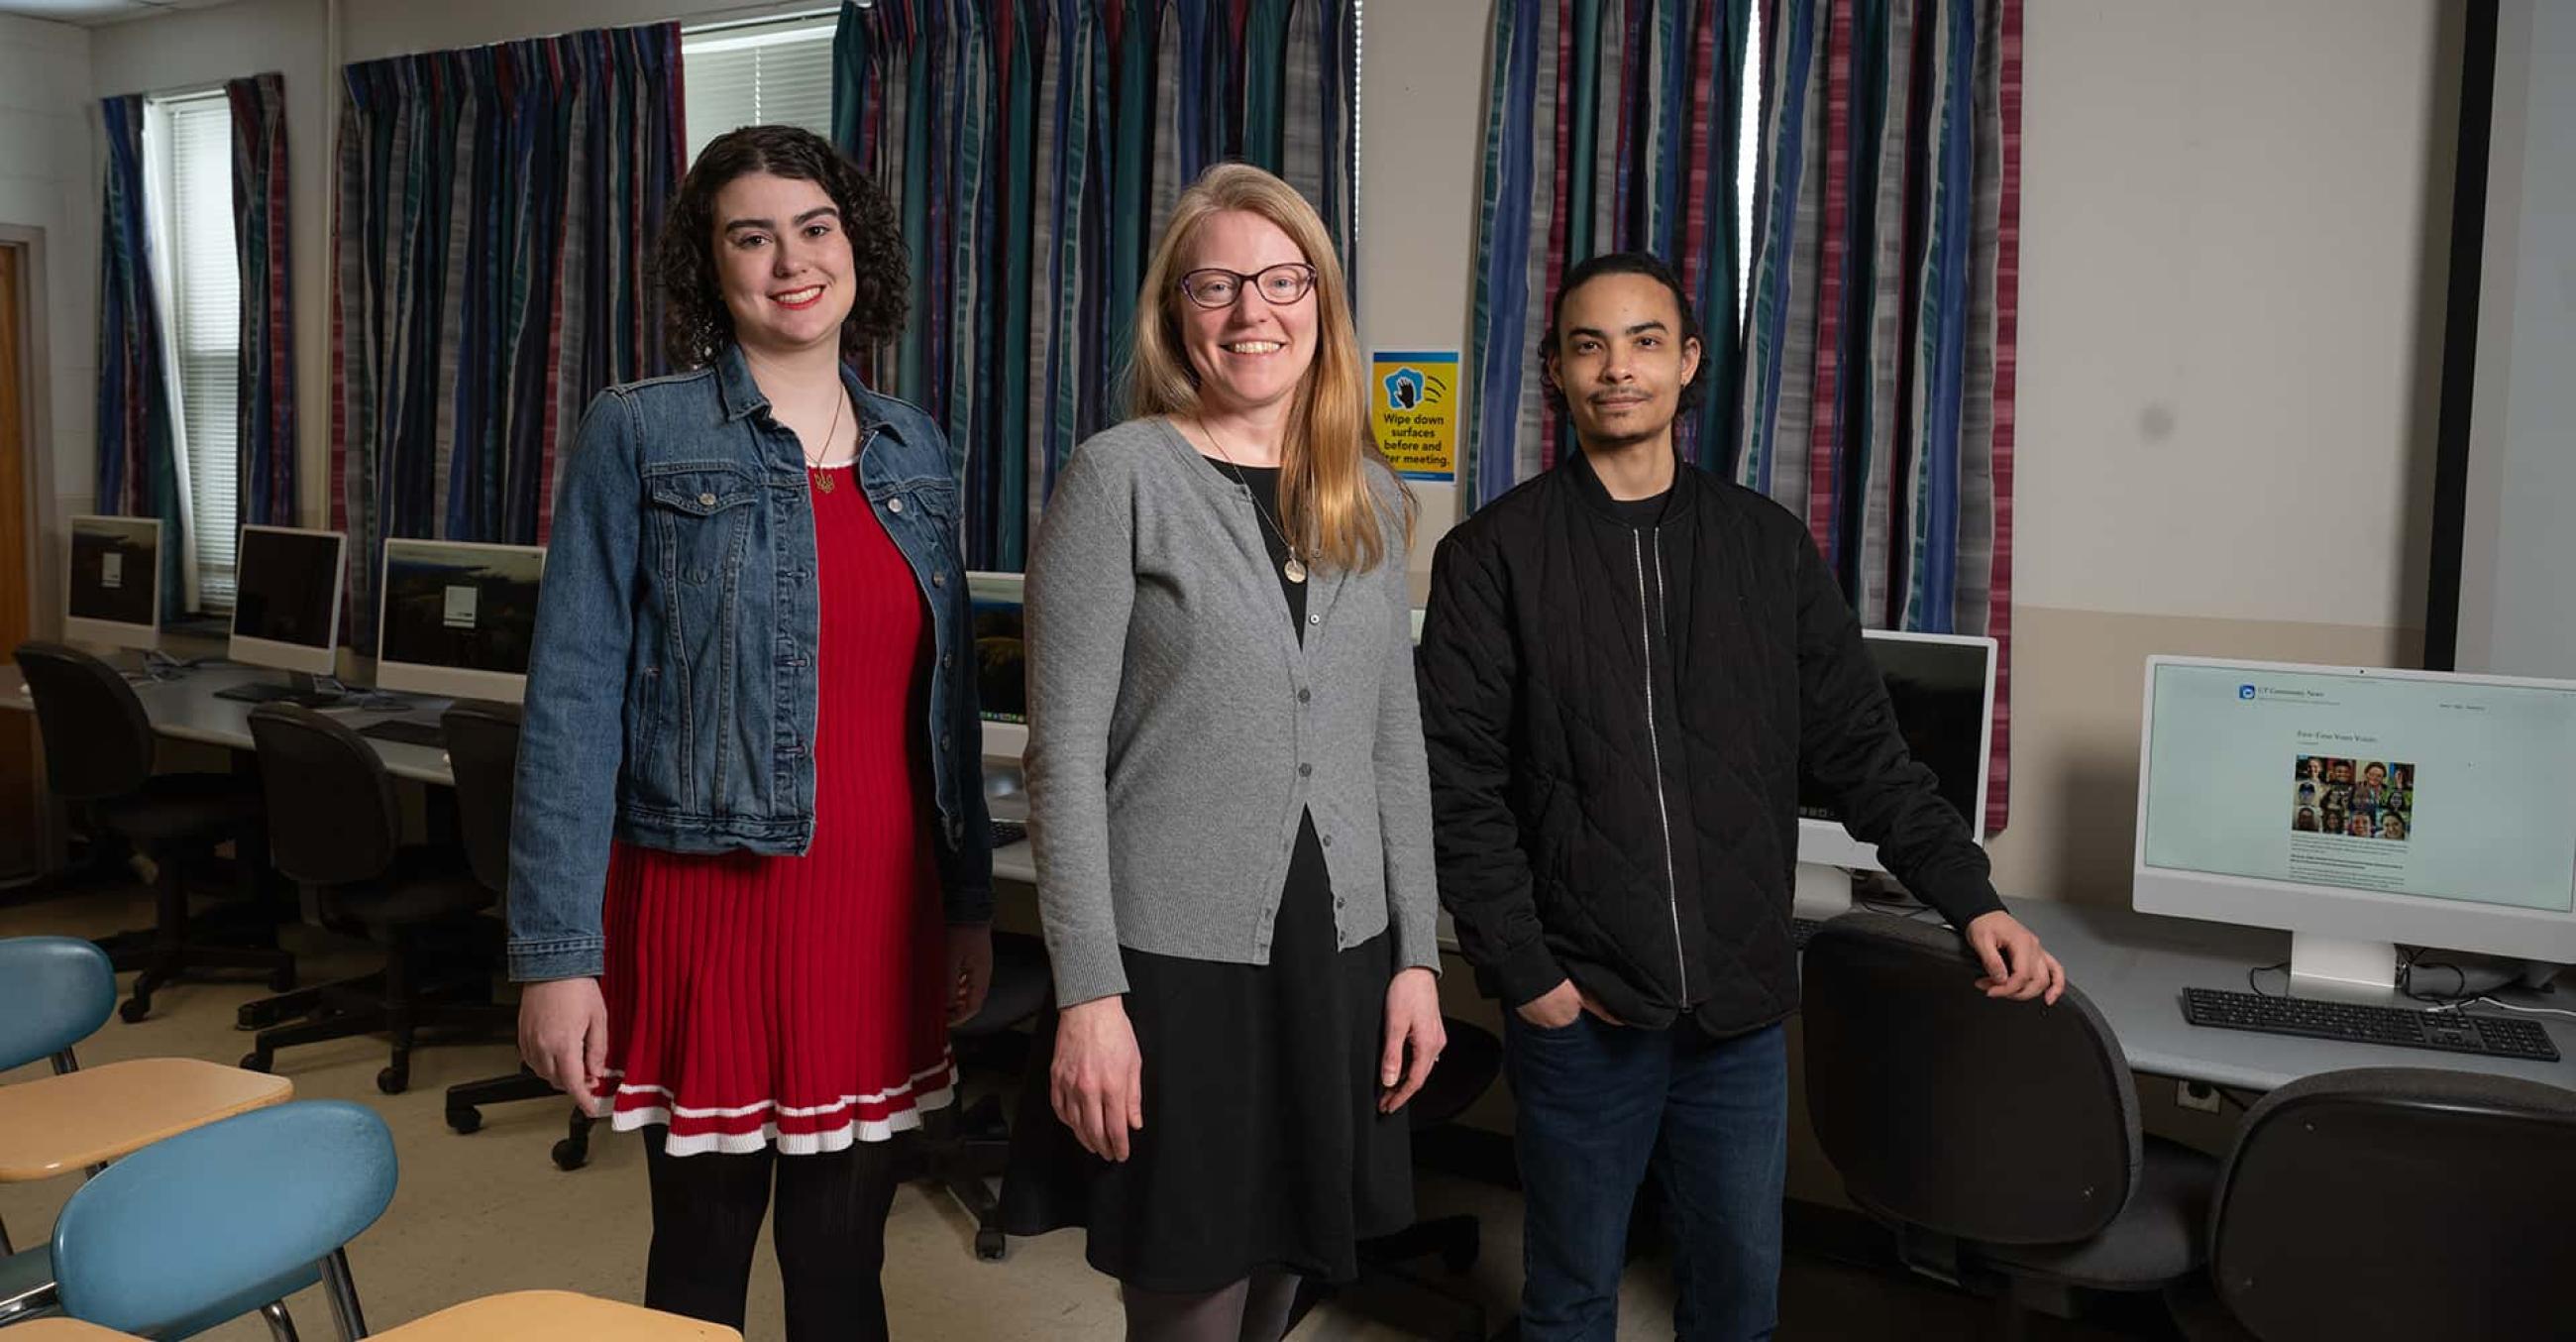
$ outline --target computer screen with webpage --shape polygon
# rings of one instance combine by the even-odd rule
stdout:
[[[2140,857],[2142,868],[2212,874],[2559,913],[2576,906],[2576,687],[2346,671],[2271,669],[2158,662],[2153,665]]]

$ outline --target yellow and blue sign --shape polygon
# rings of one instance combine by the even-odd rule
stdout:
[[[1373,355],[1373,424],[1377,445],[1399,475],[1409,479],[1450,482],[1455,479],[1458,430],[1458,352],[1378,352]]]

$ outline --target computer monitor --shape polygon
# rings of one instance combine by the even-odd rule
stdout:
[[[67,566],[64,634],[68,640],[149,651],[158,649],[161,606],[160,524],[159,519],[77,514],[69,519],[70,559]]]
[[[2290,930],[2293,990],[2312,995],[2386,997],[2394,984],[2396,943],[2557,963],[2576,961],[2576,682],[2406,671],[2158,657],[2147,661],[2132,899],[2139,911]]]
[[[335,532],[245,524],[240,533],[236,561],[236,594],[227,656],[233,661],[281,669],[307,676],[331,674],[334,669],[343,580],[345,535]]]
[[[989,760],[1019,762],[1026,748],[1028,715],[1025,670],[1022,574],[971,571],[968,575],[976,653],[978,702],[982,723],[982,754]]]
[[[380,595],[376,681],[379,689],[516,703],[523,700],[545,551],[539,547],[391,538],[385,540]]]
[[[1913,758],[1932,771],[1943,796],[1981,840],[1988,782],[1997,654],[1997,641],[1986,637],[1867,630],[1863,641],[1884,682],[1895,720]],[[1802,776],[1800,787],[1798,902],[1802,914],[1828,914],[1849,904],[1850,870],[1883,870],[1873,846],[1854,837],[1844,826],[1834,798]]]

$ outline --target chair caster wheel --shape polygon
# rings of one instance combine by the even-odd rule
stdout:
[[[479,1109],[469,1107],[448,1109],[445,1116],[447,1124],[455,1134],[466,1135],[478,1131],[483,1124]]]
[[[118,1013],[121,1019],[127,1023],[137,1023],[143,1020],[149,1015],[150,1007],[148,1000],[141,998],[134,998],[122,1003]]]
[[[408,1087],[408,1078],[407,1069],[389,1066],[377,1073],[376,1084],[380,1092],[389,1095],[403,1093]]]
[[[1006,1252],[1006,1238],[1002,1231],[991,1229],[979,1229],[976,1233],[974,1245],[976,1257],[983,1261],[1001,1261]]]
[[[242,1070],[259,1073],[268,1073],[273,1065],[271,1056],[262,1052],[255,1051],[241,1058],[239,1066]]]
[[[560,1171],[570,1172],[583,1168],[587,1160],[586,1146],[576,1144],[569,1139],[562,1139],[555,1143],[551,1150],[552,1161]]]

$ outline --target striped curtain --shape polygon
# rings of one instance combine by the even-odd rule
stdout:
[[[372,647],[377,553],[388,535],[541,544],[550,532],[554,452],[573,437],[586,404],[603,387],[662,371],[660,316],[649,262],[666,206],[684,170],[679,26],[664,23],[373,61],[346,67],[341,105],[333,319],[333,519],[350,537],[350,636],[355,647]]]
[[[107,152],[102,218],[96,426],[98,449],[95,505],[100,513],[160,518],[162,525],[161,578],[165,619],[184,615],[186,602],[170,598],[183,591],[181,555],[188,550],[172,403],[166,376],[166,346],[153,276],[145,197],[144,100],[139,94],[105,98],[101,104]]]
[[[873,385],[923,405],[968,455],[965,539],[971,566],[1017,571],[1055,471],[1077,441],[1120,418],[1121,380],[1146,256],[1180,189],[1210,163],[1239,158],[1279,173],[1316,205],[1351,265],[1355,238],[1358,0],[879,0],[870,9],[844,4],[835,42],[835,138],[896,202],[912,262],[911,320],[905,336],[864,370]]]
[[[296,520],[296,416],[285,107],[282,75],[271,73],[225,83],[233,136],[233,202],[241,307],[241,363],[238,383],[240,520],[248,524],[293,525]]]
[[[1545,402],[1538,354],[1555,288],[1570,264],[1621,249],[1650,251],[1674,263],[1702,319],[1707,396],[1679,433],[1686,458],[1715,468],[1732,433],[1737,346],[1734,329],[1742,251],[1736,149],[1745,112],[1740,83],[1752,24],[1751,0],[1497,0],[1492,39],[1473,326],[1473,432],[1461,463],[1461,494],[1475,507],[1552,466],[1572,445],[1570,432]]]
[[[1767,34],[1761,181],[1734,477],[1800,514],[1868,626],[1992,636],[2002,644],[1986,829],[2002,829],[2009,795],[2010,555],[2018,232],[2021,0],[1783,0]]]
[[[1636,139],[1676,97],[1661,73],[1678,54],[1661,42],[1673,30],[1742,43],[1748,0],[1501,0],[1496,16],[1475,328],[1478,390],[1466,497],[1481,504],[1554,461],[1564,442],[1537,402],[1535,346],[1565,262],[1618,247],[1645,247],[1680,261],[1711,334],[1712,395],[1683,438],[1690,459],[1776,499],[1801,516],[1867,626],[1990,635],[2002,643],[1986,830],[2000,831],[2008,813],[2012,415],[2018,227],[2021,0],[1762,0],[1758,157],[1745,326],[1735,335],[1734,147],[1740,114],[1733,73],[1714,96],[1691,83],[1693,136],[1684,201],[1702,201],[1708,224],[1670,244],[1641,222],[1637,196],[1663,181]]]

